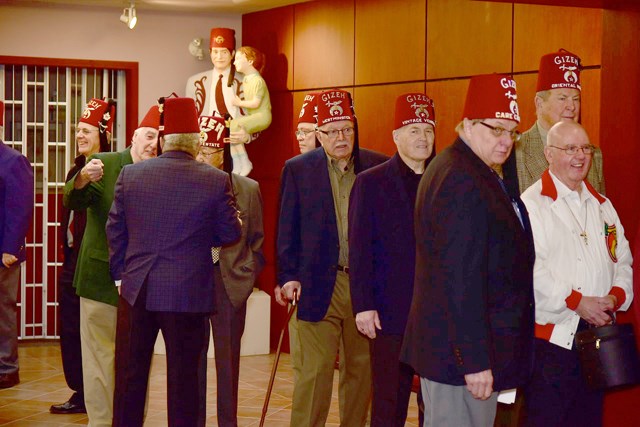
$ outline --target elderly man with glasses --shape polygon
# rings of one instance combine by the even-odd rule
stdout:
[[[233,173],[233,161],[230,152],[230,145],[223,142],[228,130],[225,120],[219,117],[201,116],[199,120],[201,139],[196,160],[227,172],[240,214],[242,231],[240,239],[234,244],[219,248],[212,248],[213,276],[215,287],[216,312],[208,316],[213,332],[213,341],[215,352],[217,395],[216,408],[218,426],[237,426],[238,391],[241,339],[244,332],[247,303],[257,278],[265,264],[262,247],[264,240],[263,215],[263,202],[258,182],[250,178]],[[205,344],[200,358],[199,375],[200,410],[198,425],[204,427],[206,423],[207,355],[209,344],[210,328],[207,326]]]
[[[519,192],[522,193],[535,182],[539,179],[548,166],[544,153],[544,148],[548,132],[553,125],[561,121],[567,121],[578,122],[580,118],[581,102],[581,84],[580,73],[582,66],[580,58],[576,55],[561,48],[559,51],[545,55],[541,58],[538,75],[535,102],[537,121],[532,127],[522,134],[521,140],[517,142],[512,154],[504,166],[505,181],[515,183],[516,174],[519,185]],[[588,175],[588,180],[599,193],[605,194],[602,155],[600,149],[594,147],[591,165]]]
[[[536,253],[534,276],[535,304],[535,367],[532,381],[525,387],[525,405],[527,409],[527,426],[602,426],[603,392],[589,390],[583,378],[574,339],[576,332],[594,326],[601,326],[611,323],[615,312],[628,309],[633,298],[631,252],[618,216],[611,202],[595,190],[586,179],[595,149],[590,143],[586,132],[577,122],[558,122],[550,129],[544,151],[549,167],[538,181],[523,193],[522,198],[530,214]]]
[[[527,212],[517,194],[510,193],[494,169],[507,159],[518,136],[519,117],[515,81],[508,75],[490,74],[471,78],[462,120],[457,127],[459,138],[431,161],[419,184],[415,212],[416,263],[413,298],[405,331],[401,360],[413,367],[419,375],[425,407],[425,427],[450,426],[489,426],[494,424],[498,392],[523,385],[529,378],[533,352],[533,272],[534,250]]]
[[[281,200],[277,241],[278,263],[278,282],[281,286],[281,297],[289,301],[298,298],[298,332],[302,363],[300,373],[295,378],[291,424],[297,427],[325,425],[330,407],[335,360],[341,341],[345,347],[339,363],[345,363],[345,375],[340,384],[340,394],[345,396],[343,420],[340,425],[365,426],[371,391],[371,379],[368,338],[358,332],[352,307],[349,286],[348,226],[347,221],[349,196],[357,174],[384,161],[386,157],[378,153],[358,148],[357,125],[349,92],[331,89],[318,96],[318,135],[323,147],[286,161],[282,174],[280,194]]]

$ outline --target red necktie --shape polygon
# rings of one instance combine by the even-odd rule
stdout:
[[[222,89],[222,79],[224,75],[220,74],[215,89],[215,100],[218,110],[219,115],[224,118],[226,114],[229,114],[225,102]]]

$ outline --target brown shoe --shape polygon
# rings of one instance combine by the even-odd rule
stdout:
[[[19,379],[19,374],[17,370],[16,372],[4,374],[0,374],[0,389],[9,388],[19,384],[20,380]]]

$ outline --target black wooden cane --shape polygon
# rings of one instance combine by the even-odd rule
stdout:
[[[259,426],[263,427],[268,408],[270,397],[272,390],[279,360],[281,352],[281,347],[285,331],[293,314],[297,307],[296,303],[297,295],[297,290],[294,290],[293,298],[291,304],[292,304],[288,312],[287,318],[280,335],[275,358],[271,373],[267,391],[264,404],[263,406],[261,418]]]

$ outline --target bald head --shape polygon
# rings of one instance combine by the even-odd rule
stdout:
[[[559,142],[568,139],[574,139],[576,138],[589,144],[589,139],[585,129],[577,122],[569,121],[560,121],[551,127],[548,133],[547,140],[547,145],[558,145]]]
[[[562,183],[572,190],[580,191],[582,182],[586,177],[590,168],[592,155],[594,148],[590,143],[588,136],[584,128],[580,124],[575,122],[561,121],[552,126],[547,137],[547,145],[544,150],[546,159],[549,163],[549,169]]]

